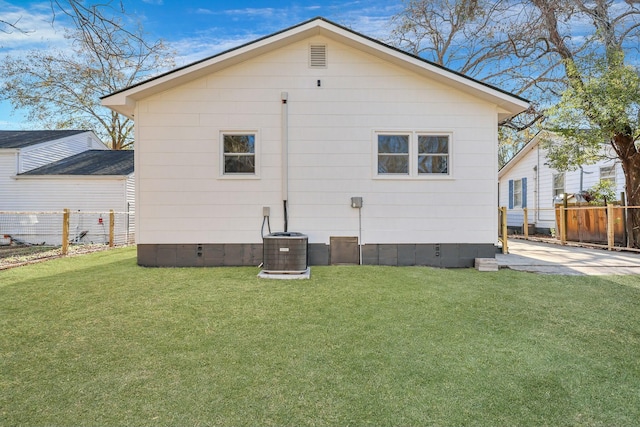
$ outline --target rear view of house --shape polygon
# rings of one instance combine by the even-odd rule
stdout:
[[[395,265],[472,266],[476,257],[494,257],[497,238],[497,121],[518,114],[529,106],[525,100],[415,57],[318,17],[278,33],[103,97],[103,104],[136,120],[136,186],[138,263],[145,266],[175,266],[259,265],[262,260],[262,236],[269,231],[296,231],[308,236],[310,265],[353,263]]]

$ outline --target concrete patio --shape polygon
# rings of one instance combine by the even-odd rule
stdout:
[[[571,275],[640,275],[640,253],[624,251],[609,251],[605,249],[596,249],[523,240],[512,239],[508,241],[509,254],[496,254],[496,259],[500,268],[507,268],[515,270],[546,274]]]

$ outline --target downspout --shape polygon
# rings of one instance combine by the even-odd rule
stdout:
[[[284,213],[284,232],[288,232],[288,214],[287,210],[288,198],[288,137],[289,139],[288,130],[288,92],[281,92],[281,99],[282,103],[281,112],[281,118],[282,148],[281,146],[282,154],[282,194]]]
[[[536,174],[536,195],[535,218],[536,228],[540,220],[540,185],[539,181],[540,175],[540,148],[539,143],[536,147],[537,155],[537,162],[535,174]]]

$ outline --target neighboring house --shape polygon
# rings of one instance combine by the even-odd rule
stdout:
[[[554,207],[556,202],[562,201],[562,194],[574,195],[593,187],[601,179],[613,181],[616,187],[616,195],[624,191],[625,180],[621,165],[618,161],[613,159],[600,161],[592,165],[586,165],[574,171],[560,172],[550,168],[547,163],[546,150],[541,144],[541,140],[545,137],[555,137],[546,131],[542,131],[533,138],[510,160],[499,170],[499,206],[507,207],[507,224],[509,228],[522,231],[524,219],[524,212],[523,208],[527,208],[527,218],[529,225],[534,227],[538,232],[549,233],[551,229],[556,228]],[[603,144],[603,150],[607,150],[607,146]]]
[[[44,239],[41,232],[28,232],[24,229],[35,230],[34,224],[42,222],[35,212],[60,212],[64,209],[70,209],[73,213],[87,212],[97,217],[82,227],[84,232],[96,227],[95,234],[104,237],[103,226],[106,218],[99,222],[100,213],[134,211],[135,196],[133,151],[125,150],[119,151],[109,150],[91,131],[0,131],[0,212],[33,212],[31,216],[19,215],[12,221],[6,218],[0,225],[0,235],[21,235],[21,239],[33,243],[45,241],[49,244],[59,244],[59,234]],[[134,221],[130,222],[124,225],[132,237]],[[128,221],[124,215],[120,221]],[[102,237],[92,239],[101,241]]]
[[[138,264],[152,266],[259,265],[262,259],[261,225],[268,214],[273,231],[295,231],[309,236],[309,265],[360,262],[346,246],[360,244],[362,264],[471,267],[476,257],[494,257],[497,243],[497,122],[524,111],[530,104],[525,100],[379,42],[319,17],[272,35],[178,69],[104,97],[103,104],[135,120]]]
[[[108,150],[107,146],[99,140],[97,136],[91,131],[79,130],[33,130],[24,131],[0,130],[0,178],[5,183],[4,179],[13,175],[24,172],[67,157],[90,149],[101,150]],[[0,200],[6,201],[5,195],[0,193]]]

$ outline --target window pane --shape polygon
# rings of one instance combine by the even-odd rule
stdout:
[[[399,155],[378,155],[378,174],[408,174],[409,168],[409,160],[408,156]]]
[[[554,175],[553,176],[553,182],[554,188],[563,188],[564,186],[564,174],[556,174]]]
[[[522,181],[520,180],[516,180],[515,182],[514,180],[513,195],[513,201],[514,207],[521,207],[522,205]]]
[[[564,183],[565,177],[564,173],[559,173],[561,174],[554,174],[553,177],[553,195],[556,196],[564,193]]]
[[[607,181],[611,182],[615,184],[616,176],[615,170],[615,166],[610,166],[608,167],[601,167],[600,170],[600,179],[603,181]]]
[[[239,156],[237,155],[225,155],[225,173],[255,173],[255,157],[252,155]]]
[[[418,170],[419,174],[448,174],[448,156],[418,156]]]
[[[431,136],[431,135],[418,136],[418,151],[420,154],[433,153],[444,154],[448,154],[448,143],[449,139],[448,136]]]
[[[408,154],[409,150],[409,135],[378,135],[378,153],[404,153]]]
[[[255,153],[255,135],[224,135],[224,153]]]

